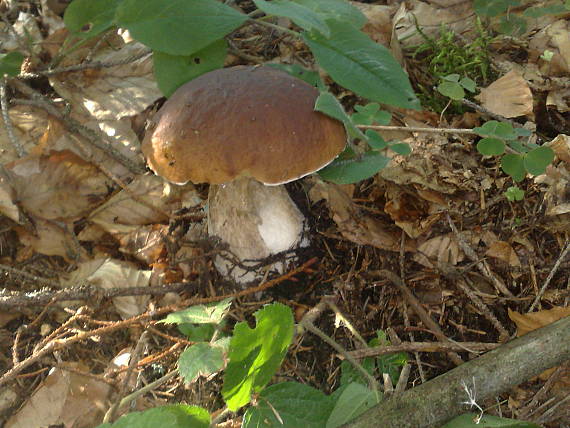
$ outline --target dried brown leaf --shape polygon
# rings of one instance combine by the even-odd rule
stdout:
[[[554,307],[554,308],[531,313],[522,314],[518,312],[508,309],[508,317],[517,325],[517,338],[532,331],[550,324],[564,317],[570,316],[570,307]]]
[[[533,110],[533,99],[531,90],[527,82],[518,72],[512,70],[492,83],[486,88],[481,89],[481,93],[475,98],[479,99],[483,107],[494,113],[510,118],[532,114]]]

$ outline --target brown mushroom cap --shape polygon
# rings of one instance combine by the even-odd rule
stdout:
[[[157,115],[156,126],[152,132],[148,132],[143,142],[142,149],[149,165],[157,174],[174,183],[183,183],[187,182],[221,184],[242,176],[252,177],[266,184],[279,184],[294,180],[318,170],[328,164],[342,151],[346,144],[346,135],[342,123],[314,110],[314,104],[319,92],[314,87],[281,71],[268,67],[239,66],[209,72],[181,86],[164,105]]]

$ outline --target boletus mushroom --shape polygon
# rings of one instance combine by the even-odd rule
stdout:
[[[142,148],[148,164],[155,173],[174,183],[181,184],[188,182],[210,184],[208,222],[209,234],[219,237],[242,264],[249,260],[259,260],[274,254],[294,248],[301,243],[304,227],[304,218],[282,185],[317,171],[331,162],[345,147],[347,139],[343,124],[313,109],[318,92],[314,87],[283,72],[267,66],[237,66],[207,73],[183,85],[167,100],[154,119],[154,124],[145,137]],[[217,257],[215,264],[221,273],[228,274],[239,282],[248,282],[256,278],[250,271],[233,266],[226,257]]]

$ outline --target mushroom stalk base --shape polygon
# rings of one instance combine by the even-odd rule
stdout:
[[[284,186],[266,186],[253,179],[241,178],[225,185],[211,185],[209,193],[208,234],[219,238],[229,248],[216,257],[215,266],[222,275],[230,277],[240,283],[247,283],[261,278],[264,272],[248,269],[247,267],[255,266],[271,255],[306,245],[308,241],[302,239],[306,220],[289,196]],[[268,267],[281,273],[286,269],[284,262],[278,262]],[[236,265],[235,261],[245,266],[245,269]]]

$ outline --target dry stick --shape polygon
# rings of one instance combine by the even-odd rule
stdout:
[[[354,421],[344,426],[346,428],[367,428],[372,426],[386,428],[430,428],[440,426],[452,418],[464,412],[469,408],[465,405],[474,397],[481,401],[499,394],[539,374],[548,368],[559,365],[570,358],[570,317],[566,317],[547,326],[529,333],[458,367],[436,378],[381,403],[366,412]]]
[[[563,250],[555,263],[543,285],[528,310],[528,312],[532,312],[533,310],[539,302],[551,281],[554,275],[557,271],[559,269],[560,265],[564,260],[568,254],[570,250],[570,240],[567,241]]]
[[[256,293],[265,290],[278,284],[292,277],[297,274],[305,271],[309,271],[309,267],[317,261],[317,258],[312,258],[299,267],[292,270],[286,274],[265,283],[260,286],[250,288],[241,291],[237,293],[206,298],[197,298],[189,299],[173,305],[169,305],[152,311],[149,311],[131,318],[89,331],[83,331],[78,333],[74,336],[62,339],[55,339],[38,349],[29,357],[21,361],[10,369],[0,377],[0,385],[8,382],[14,378],[23,370],[30,365],[38,361],[44,356],[50,353],[66,347],[72,344],[89,338],[95,336],[107,334],[119,329],[124,329],[134,324],[145,321],[156,316],[163,315],[178,310],[183,307],[200,304],[210,303],[223,300],[227,298],[240,297]]]
[[[396,285],[406,300],[414,310],[421,320],[426,326],[441,341],[445,343],[453,343],[449,338],[447,338],[437,323],[432,319],[412,292],[397,275],[390,271],[386,270],[378,270],[378,271],[369,272],[386,278],[395,285]],[[463,361],[459,355],[452,351],[446,353],[455,365],[459,365],[463,363]]]
[[[145,330],[140,336],[136,346],[130,357],[129,364],[127,368],[123,382],[121,384],[117,397],[124,397],[130,382],[131,377],[134,370],[137,365],[139,360],[148,336],[148,331]],[[119,404],[120,404],[117,400],[108,410],[104,416],[103,423],[113,422],[115,418],[116,414],[119,409]]]
[[[509,332],[506,329],[502,324],[495,316],[489,308],[473,291],[465,282],[463,279],[456,279],[455,283],[468,297],[476,307],[480,310],[484,317],[490,321],[497,330],[500,336],[498,341],[503,342],[507,341],[510,336]]]
[[[72,72],[90,69],[98,69],[124,65],[137,61],[151,54],[151,50],[146,50],[138,54],[121,60],[110,62],[103,62],[99,61],[87,62],[80,64],[65,67],[43,70],[32,73],[22,73],[16,77],[24,79],[38,78],[44,76],[50,76],[67,72]]]
[[[370,125],[356,125],[360,129],[368,129],[384,131],[398,131],[415,132],[438,133],[448,133],[471,134],[477,134],[472,129],[466,128],[442,128],[420,127],[394,126]]]
[[[0,75],[0,104],[2,116],[4,123],[8,139],[16,151],[18,157],[22,157],[26,155],[26,151],[16,136],[14,130],[12,122],[9,115],[9,107],[7,97],[7,82],[6,77]]]
[[[53,104],[51,100],[17,79],[11,79],[10,81],[18,90],[32,100],[13,100],[17,104],[32,105],[37,106],[43,109],[51,115],[61,121],[70,132],[77,133],[88,140],[90,144],[101,150],[107,155],[120,163],[133,173],[137,174],[145,172],[144,166],[137,164],[117,150],[113,146],[106,138],[103,133],[95,131],[82,125],[77,121],[61,113]]]
[[[433,353],[438,352],[461,351],[468,351],[472,353],[477,353],[484,352],[498,348],[502,344],[496,343],[472,342],[451,342],[447,343],[437,342],[404,342],[398,345],[393,345],[387,346],[385,345],[360,349],[348,352],[352,357],[359,359],[367,357],[373,357],[400,352],[428,352]]]
[[[406,234],[404,230],[402,230],[401,235],[399,256],[400,278],[405,286],[405,246]],[[414,357],[416,361],[421,382],[425,382],[426,378],[421,359],[419,352],[414,352]],[[408,316],[406,303],[404,300],[402,303],[403,310],[404,320],[406,327],[410,326],[409,318]],[[412,342],[415,342],[414,332],[409,331],[408,336]]]
[[[460,247],[469,258],[470,260],[474,262],[481,273],[495,286],[496,290],[509,297],[515,297],[506,286],[491,270],[486,261],[481,261],[473,249],[467,243],[453,222],[448,212],[445,213],[449,224],[457,240]]]

